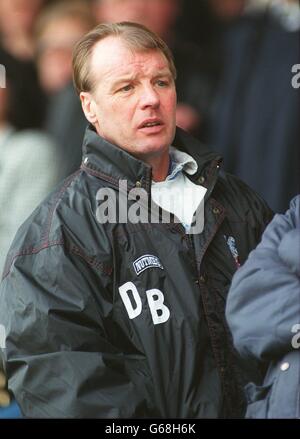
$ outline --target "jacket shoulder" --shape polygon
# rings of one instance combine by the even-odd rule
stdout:
[[[246,220],[254,226],[258,222],[265,225],[269,223],[273,216],[273,212],[268,205],[259,194],[252,189],[244,182],[234,175],[221,171],[214,190],[213,195],[215,197],[222,203],[227,210],[228,215],[237,220]]]
[[[91,211],[90,200],[87,194],[89,187],[86,187],[85,177],[85,173],[79,170],[64,180],[32,213],[19,229],[11,245],[6,261],[2,277],[6,277],[17,258],[29,256],[39,255],[44,251],[56,246],[61,246],[76,253],[76,255],[90,261],[89,253],[93,253],[93,242],[92,237],[97,226],[97,236],[101,235],[98,242],[102,242],[105,249],[105,253],[109,252],[107,242],[106,231],[97,224]]]

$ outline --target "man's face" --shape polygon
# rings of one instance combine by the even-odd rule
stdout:
[[[176,94],[174,81],[169,68],[167,60],[160,51],[154,50],[139,52],[134,52],[127,47],[120,37],[108,37],[95,45],[91,58],[90,69],[91,78],[94,85],[92,92],[81,92],[81,99],[84,111],[87,118],[95,127],[99,135],[143,161],[166,154],[175,134]]]

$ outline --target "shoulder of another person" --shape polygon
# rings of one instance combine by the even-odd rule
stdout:
[[[11,144],[6,153],[6,160],[7,166],[11,169],[16,169],[20,172],[24,172],[28,177],[31,177],[27,174],[29,167],[34,173],[34,169],[38,170],[39,166],[48,167],[48,176],[52,169],[51,165],[55,163],[59,163],[60,154],[56,144],[48,135],[42,132],[33,130],[26,130],[15,133],[11,140]]]
[[[298,194],[291,200],[290,205],[290,210],[294,211],[299,221],[300,217],[300,194]]]
[[[17,132],[13,135],[14,144],[21,147],[26,148],[26,147],[31,149],[38,148],[42,151],[42,149],[55,149],[56,145],[55,141],[46,133],[42,131],[38,130],[31,130],[27,129],[29,130],[25,130]]]

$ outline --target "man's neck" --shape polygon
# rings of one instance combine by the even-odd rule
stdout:
[[[156,182],[160,182],[165,180],[168,174],[169,164],[169,160],[170,160],[168,151],[162,156],[154,157],[148,160],[147,162],[152,168],[152,179]]]

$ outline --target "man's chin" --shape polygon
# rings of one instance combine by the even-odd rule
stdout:
[[[163,138],[161,142],[156,140],[155,142],[146,142],[139,148],[139,152],[142,154],[149,155],[160,155],[164,153],[168,148],[171,145],[164,139]]]
[[[160,133],[159,134],[155,134],[151,135],[143,136],[139,143],[141,145],[141,149],[148,150],[146,149],[154,151],[152,152],[158,151],[158,153],[160,149],[164,150],[164,149],[172,144],[175,134],[174,132],[174,136],[173,136]]]

